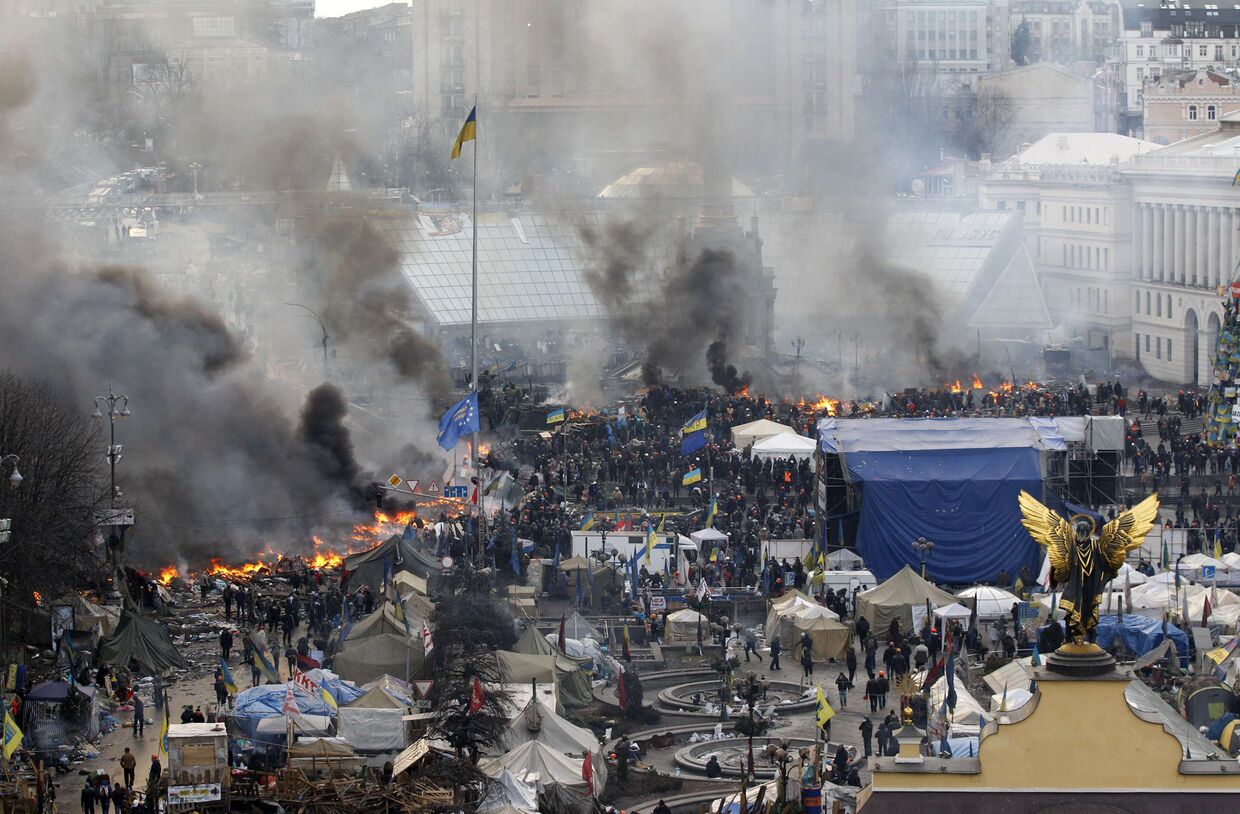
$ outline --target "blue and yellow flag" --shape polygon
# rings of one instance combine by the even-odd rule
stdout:
[[[1240,185],[1240,170],[1237,170],[1233,177],[1232,186],[1234,187]]]
[[[467,141],[476,141],[476,106],[470,112],[462,127],[458,136],[454,143],[451,154],[451,159],[455,159],[459,157],[462,151],[463,144]]]
[[[705,430],[707,426],[706,410],[703,410],[688,420],[682,427],[682,436]]]
[[[235,695],[239,692],[227,663],[222,657],[220,663],[220,668],[227,692],[231,695]]]
[[[717,497],[712,497],[709,510],[706,519],[705,527],[713,527],[713,523],[718,510],[717,501]]]
[[[658,538],[652,524],[648,524],[648,531],[647,535],[645,557],[647,565],[651,564],[652,553],[654,548],[657,544]]]
[[[320,687],[319,692],[320,698],[333,710],[338,709],[338,704],[336,700],[325,687]]]
[[[252,657],[256,659],[260,671],[269,683],[281,683],[278,670],[271,662],[267,655],[261,649],[255,648],[252,651]],[[348,604],[346,600],[343,606],[342,614],[347,615],[347,608]]]
[[[159,738],[159,752],[165,755],[169,752],[168,736],[170,724],[168,699],[166,697],[163,704],[164,712]]]
[[[3,755],[6,760],[11,758],[13,753],[21,746],[24,735],[7,709],[4,718]]]
[[[579,528],[582,531],[588,531],[595,525],[595,516],[593,512],[590,512],[584,519]]]
[[[697,467],[686,473],[682,478],[682,486],[688,486],[700,482],[702,479],[701,467]]]
[[[553,425],[566,421],[566,412],[564,408],[558,408],[548,413],[546,420],[547,425]]]

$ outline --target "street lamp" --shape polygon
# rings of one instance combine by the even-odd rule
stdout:
[[[751,778],[755,773],[753,743],[755,725],[754,720],[754,713],[757,700],[762,695],[765,681],[759,678],[755,672],[749,671],[735,687],[736,695],[746,703],[748,715],[748,774]]]
[[[778,744],[774,743],[768,743],[765,750],[768,757],[779,770],[778,801],[782,807],[786,794],[788,765],[794,757],[789,751],[791,744],[787,738],[779,740]]]
[[[101,407],[106,407],[106,413],[109,423],[109,443],[107,457],[110,467],[110,507],[115,509],[118,495],[116,483],[116,465],[122,457],[122,446],[115,443],[115,422],[117,418],[125,418],[131,415],[128,405],[128,396],[115,394],[110,385],[108,395],[95,397],[95,408],[91,415],[93,419],[102,420],[105,414],[101,411]]]
[[[329,335],[324,322],[320,316],[314,310],[303,304],[289,302],[285,302],[284,305],[301,309],[307,312],[311,317],[315,319],[319,326],[321,331],[321,343],[323,355],[324,372],[327,376],[328,364],[328,345]]]
[[[913,548],[919,551],[920,555],[920,572],[923,579],[926,579],[926,562],[929,554],[935,546],[934,542],[929,541],[924,537],[920,537],[912,544]]]
[[[23,478],[18,468],[20,458],[15,454],[8,454],[0,458],[0,466],[4,466],[11,463],[13,467],[12,471],[8,478],[9,482],[11,488],[16,489],[21,485]]]

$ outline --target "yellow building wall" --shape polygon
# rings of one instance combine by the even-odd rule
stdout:
[[[1021,722],[1001,725],[997,732],[984,739],[979,748],[980,774],[880,771],[873,774],[874,789],[1092,789],[1199,790],[1240,788],[1240,778],[1234,775],[1183,775],[1177,770],[1183,753],[1179,741],[1159,724],[1142,721],[1128,706],[1123,694],[1128,681],[1038,679],[1037,709]]]

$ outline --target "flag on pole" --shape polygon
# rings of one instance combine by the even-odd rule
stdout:
[[[4,718],[3,754],[6,760],[10,759],[15,751],[20,748],[24,736],[9,710],[5,709]]]
[[[476,140],[476,105],[468,115],[454,143],[451,153],[451,159],[457,159],[461,154],[464,142]]]
[[[703,601],[707,594],[707,589],[706,582],[703,576],[700,575],[699,580],[699,584],[696,593],[696,597],[699,602]]]
[[[1214,558],[1222,560],[1223,552],[1221,537],[1215,529],[1214,548]]]
[[[1002,712],[1007,712],[1007,696],[1008,686],[1005,682],[1004,686],[1003,691],[1000,702],[999,711]]]
[[[705,527],[713,527],[713,523],[718,510],[717,501],[717,497],[712,495],[710,506],[706,520]]]
[[[706,430],[707,422],[705,408],[688,420],[683,426],[681,432],[682,437],[681,456],[687,456],[706,446]]]
[[[817,728],[825,733],[827,724],[836,714],[829,704],[826,696],[820,686],[816,686],[817,709],[816,716]]]
[[[564,422],[566,419],[566,409],[562,407],[551,411],[547,414],[546,421],[546,425],[553,425]]]
[[[1049,555],[1046,554],[1038,578],[1038,582],[1045,591],[1049,591],[1051,586],[1051,569]]]
[[[293,689],[293,682],[290,680],[286,687],[286,692],[283,700],[282,709],[282,714],[295,716],[300,715],[300,711],[297,705]]]
[[[648,524],[648,529],[645,553],[646,564],[649,566],[652,560],[652,553],[659,540],[652,524]]]
[[[468,708],[471,714],[476,714],[482,709],[485,703],[485,697],[482,685],[479,678],[475,675],[473,679]]]
[[[256,659],[260,670],[267,682],[277,684],[279,683],[279,677],[278,670],[272,663],[270,659],[262,649],[255,647],[252,651],[252,657]],[[347,608],[347,601],[344,607]]]
[[[590,530],[593,526],[595,522],[595,516],[593,512],[590,512],[584,519],[579,528],[579,530],[586,531]]]
[[[231,695],[235,695],[238,689],[227,663],[223,658],[220,659],[220,667],[222,676],[227,692]]]
[[[682,486],[689,486],[699,482],[702,480],[702,472],[700,467],[696,467],[689,471],[682,476]]]
[[[593,794],[592,765],[592,758],[590,753],[586,752],[583,761],[581,775],[586,785],[588,794]]]
[[[1207,594],[1203,598],[1203,605],[1201,621],[1201,627],[1208,628],[1208,620],[1212,612],[1210,598]]]
[[[333,710],[338,710],[338,702],[325,687],[320,686],[319,693],[320,698]]]
[[[519,553],[520,543],[517,536],[517,528],[514,524],[512,528],[511,539],[511,557],[510,564],[514,575],[520,576],[521,572],[520,551]]]
[[[421,633],[422,642],[424,650],[424,656],[429,656],[432,652],[434,648],[431,631],[426,623],[424,623]]]
[[[478,432],[480,428],[480,424],[477,394],[475,390],[453,406],[441,417],[438,427],[438,435],[437,440],[440,446],[446,450],[451,450],[456,447],[462,437]]]
[[[623,632],[622,653],[624,658],[631,661],[631,646],[629,630],[626,623],[623,628]]]
[[[169,709],[168,699],[165,696],[163,706],[164,710],[164,714],[159,737],[159,752],[165,755],[169,752],[168,736],[170,724]]]

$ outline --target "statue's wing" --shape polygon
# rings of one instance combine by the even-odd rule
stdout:
[[[1099,536],[1099,545],[1109,567],[1112,572],[1117,571],[1123,564],[1128,553],[1142,545],[1146,537],[1158,520],[1159,500],[1157,494],[1152,494],[1134,507],[1121,513],[1113,520],[1104,525]]]
[[[1050,509],[1028,493],[1022,490],[1018,498],[1022,516],[1022,524],[1039,545],[1045,547],[1050,561],[1052,579],[1057,583],[1064,583],[1068,580],[1073,542],[1073,533],[1070,523],[1058,513]]]

